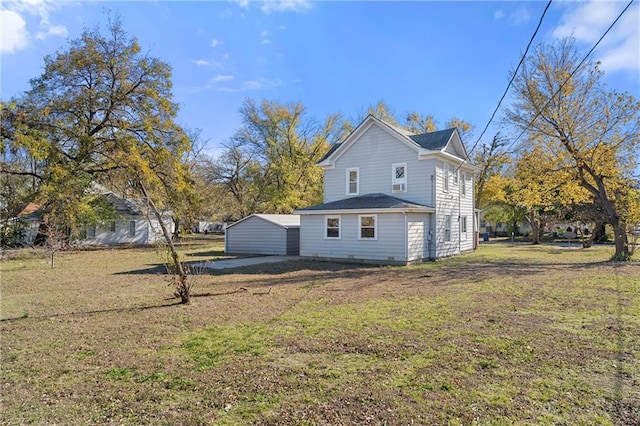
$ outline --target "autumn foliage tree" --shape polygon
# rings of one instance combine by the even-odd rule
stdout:
[[[257,212],[266,213],[291,213],[294,209],[322,202],[323,191],[322,184],[322,170],[315,165],[327,151],[341,136],[340,116],[336,114],[330,116],[323,121],[318,121],[307,116],[304,106],[300,103],[285,104],[264,100],[258,103],[251,99],[247,99],[240,109],[242,125],[227,143],[216,164],[212,164],[209,172],[212,182],[224,185],[233,197],[237,209],[235,213],[241,216]]]
[[[532,56],[526,60],[514,81],[515,101],[506,116],[511,122],[529,135],[528,140],[536,140],[540,150],[554,159],[552,172],[559,179],[570,179],[578,183],[606,213],[608,223],[613,227],[615,242],[615,259],[628,259],[629,252],[623,203],[632,189],[632,171],[636,168],[640,145],[640,103],[629,94],[606,90],[601,80],[603,74],[598,64],[590,60],[582,61],[573,39],[569,38],[552,45],[544,44],[538,47]]]
[[[106,31],[99,27],[84,30],[79,38],[70,41],[68,48],[44,58],[44,74],[30,81],[31,88],[24,96],[12,102],[16,118],[11,124],[10,135],[2,140],[3,151],[31,159],[22,163],[3,162],[3,172],[16,175],[27,175],[36,181],[35,200],[44,206],[52,223],[58,223],[76,235],[96,210],[91,204],[95,184],[119,188],[124,194],[145,199],[151,216],[155,216],[171,249],[173,263],[179,277],[178,291],[183,303],[189,302],[186,276],[168,231],[164,226],[160,210],[187,200],[190,193],[190,180],[183,161],[190,148],[189,136],[174,122],[178,109],[172,101],[171,82],[171,68],[167,63],[143,53],[137,40],[127,35],[117,17],[110,17]]]

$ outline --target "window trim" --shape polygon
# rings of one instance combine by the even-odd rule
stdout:
[[[371,240],[369,241],[377,240],[378,235],[377,228],[378,221],[377,218],[377,214],[362,214],[358,216],[358,240]],[[372,217],[374,221],[373,229],[374,235],[373,237],[362,237],[362,231],[363,228],[362,223],[362,218],[368,218]],[[369,229],[372,227],[364,227]]]
[[[109,232],[116,232],[117,228],[116,225],[116,221],[114,220],[109,222]]]
[[[406,193],[408,189],[408,184],[407,186],[408,180],[408,169],[406,161],[401,163],[396,163],[392,164],[391,170],[392,178],[392,193]],[[399,166],[404,168],[404,174],[403,178],[396,178],[396,170]],[[393,186],[397,184],[404,184],[404,189],[397,191],[393,189]]]
[[[338,240],[341,239],[341,227],[342,223],[340,215],[326,215],[328,216],[324,216],[324,239],[334,240]],[[328,220],[330,220],[331,219],[337,219],[338,221],[338,235],[337,237],[329,236],[328,235],[328,230],[331,229],[337,229],[334,227],[329,228],[328,225]]]
[[[461,216],[460,231],[462,233],[466,234],[467,232],[467,216]]]
[[[129,224],[128,235],[130,238],[134,238],[136,236],[137,224],[135,220],[129,220]]]
[[[443,192],[447,193],[447,191],[448,193],[450,188],[449,175],[449,164],[445,162],[443,162]]]
[[[461,197],[466,197],[466,173],[462,172],[461,174],[460,185],[460,191]]]
[[[358,166],[354,168],[347,168],[346,171],[346,195],[359,195],[359,181],[360,175]],[[356,172],[356,181],[355,179],[356,191],[354,192],[350,192],[351,187],[350,174],[350,173],[354,171]]]
[[[444,219],[443,230],[444,230],[443,235],[445,243],[446,242],[451,242],[451,215],[444,215]]]

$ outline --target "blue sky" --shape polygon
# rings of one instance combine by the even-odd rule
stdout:
[[[105,22],[107,9],[120,14],[127,33],[138,38],[143,50],[169,63],[173,69],[174,100],[180,104],[179,124],[202,131],[202,137],[209,141],[209,152],[215,155],[220,144],[240,126],[239,107],[246,98],[304,103],[310,116],[321,119],[337,111],[349,119],[356,119],[369,105],[383,99],[399,116],[411,111],[433,115],[441,126],[454,115],[475,125],[474,139],[464,141],[468,148],[472,146],[489,119],[540,18],[547,2],[425,1],[398,2],[281,0],[277,1],[97,1],[3,0],[0,7],[1,43],[1,99],[7,100],[29,89],[29,79],[41,75],[44,56],[66,48],[68,39],[77,38],[83,28]],[[592,56],[602,62],[606,82],[611,89],[629,92],[640,100],[640,7],[635,2]],[[549,41],[572,34],[586,53],[628,2],[553,1],[535,41]],[[482,139],[488,142],[499,128],[495,123]]]

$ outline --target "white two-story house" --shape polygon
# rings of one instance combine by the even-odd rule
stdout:
[[[473,174],[476,168],[467,162],[467,153],[456,128],[420,134],[415,134],[391,125],[369,115],[344,141],[334,146],[318,164],[324,171],[324,203],[295,211],[300,217],[300,256],[316,258],[371,261],[377,263],[406,264],[455,255],[475,248],[477,226],[474,214],[474,201]]]

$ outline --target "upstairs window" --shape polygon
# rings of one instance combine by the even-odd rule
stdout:
[[[462,216],[461,218],[460,231],[462,233],[466,233],[467,231],[467,218],[466,216]]]
[[[466,175],[465,173],[461,173],[460,186],[461,184],[460,188],[461,196],[466,196]]]
[[[405,163],[392,164],[392,192],[407,192],[407,164]]]
[[[449,164],[447,163],[443,163],[443,189],[444,193],[449,191],[449,181],[450,177]]]
[[[359,239],[377,239],[377,231],[376,227],[377,223],[377,215],[360,215],[359,218],[360,227],[359,234]]]
[[[340,239],[340,216],[328,216],[324,218],[326,227],[325,232],[325,239]]]
[[[359,168],[350,168],[346,170],[346,195],[355,195],[359,194]]]

